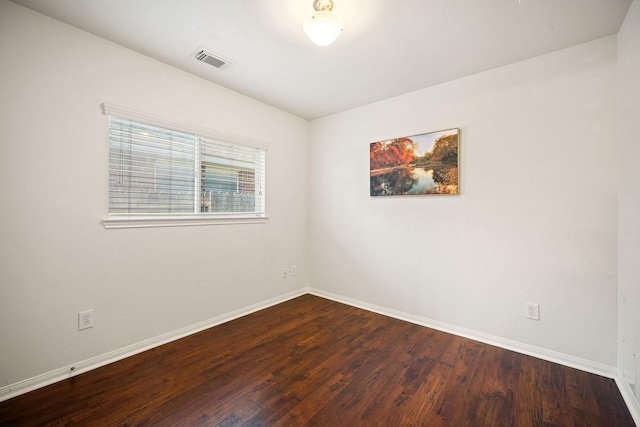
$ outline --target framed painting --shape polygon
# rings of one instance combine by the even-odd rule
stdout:
[[[375,142],[370,144],[370,196],[410,195],[459,194],[459,140],[460,132],[458,128],[445,130]]]

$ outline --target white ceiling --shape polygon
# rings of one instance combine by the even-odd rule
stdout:
[[[557,50],[617,33],[632,0],[334,0],[334,12],[342,16],[345,24],[343,33],[333,45],[321,47],[312,44],[302,32],[301,22],[313,12],[312,0],[15,0],[15,2],[221,85],[307,119],[317,118]],[[224,71],[195,60],[192,55],[201,46],[233,61],[234,65]]]

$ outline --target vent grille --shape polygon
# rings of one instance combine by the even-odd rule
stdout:
[[[233,65],[233,62],[221,56],[222,55],[215,54],[201,47],[196,51],[193,55],[197,60],[208,64],[218,69],[225,69]]]

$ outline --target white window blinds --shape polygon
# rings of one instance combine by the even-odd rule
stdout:
[[[109,115],[109,217],[156,216],[170,217],[187,215],[237,217],[265,217],[265,149],[237,143],[209,135],[174,129],[133,119]]]

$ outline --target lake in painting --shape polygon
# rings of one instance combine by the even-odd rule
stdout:
[[[370,144],[370,196],[403,195],[448,194],[458,194],[458,161],[459,129],[450,129],[441,131],[377,142]]]

